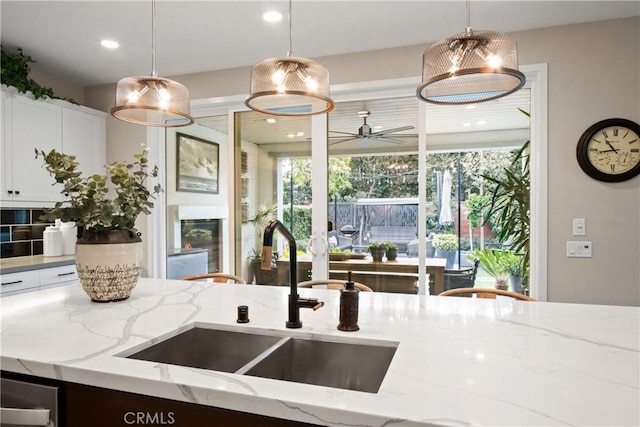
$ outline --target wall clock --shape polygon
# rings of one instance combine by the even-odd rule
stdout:
[[[600,121],[589,127],[581,136],[576,149],[577,161],[584,172],[591,177],[598,180],[608,182],[621,182],[632,178],[640,174],[640,125],[632,121],[618,118],[613,118]]]

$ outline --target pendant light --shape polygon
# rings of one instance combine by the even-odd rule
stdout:
[[[116,104],[110,113],[115,117],[121,120],[146,126],[173,127],[187,126],[193,124],[194,120],[190,113],[190,106],[189,93],[186,87],[175,81],[157,76],[155,65],[155,45],[156,41],[155,26],[155,0],[152,0],[152,71],[150,76],[139,76],[122,78],[118,83],[116,90]]]
[[[470,26],[470,0],[466,1],[466,30],[433,44],[426,49],[423,56],[423,80],[417,89],[417,96],[420,100],[436,104],[444,104],[448,105],[476,103],[496,99],[514,92],[525,85],[525,75],[518,70],[517,48],[515,40],[507,35],[491,31],[473,31]]]
[[[246,106],[256,111],[279,116],[306,116],[330,112],[334,107],[334,102],[329,96],[329,72],[324,66],[310,59],[293,56],[292,43],[292,2],[289,0],[289,50],[286,57],[270,58],[256,64],[252,67],[250,90],[250,94],[245,101]]]

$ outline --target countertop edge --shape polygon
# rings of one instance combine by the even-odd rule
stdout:
[[[40,256],[34,256],[32,257],[4,258],[0,263],[0,275],[36,270],[71,265],[75,265],[75,256],[48,257]],[[6,266],[5,264],[15,264]]]

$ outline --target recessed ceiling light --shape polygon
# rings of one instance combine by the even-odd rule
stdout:
[[[105,39],[100,41],[101,46],[102,46],[109,49],[116,49],[119,47],[119,43],[113,40],[112,40]]]
[[[296,136],[300,137],[304,136],[305,133],[303,132],[298,132],[297,131]]]
[[[263,14],[263,19],[268,22],[277,22],[281,21],[283,17],[281,13],[276,11],[268,11]]]
[[[288,133],[285,135],[289,138],[293,138],[297,135],[294,133]]]
[[[468,105],[464,108],[469,109],[475,109],[476,107],[476,105],[474,104],[470,105]]]
[[[265,119],[266,123],[270,124],[274,124],[276,123],[276,119],[272,118],[269,118]]]
[[[487,123],[486,121],[482,120],[479,121],[475,124],[479,125],[483,125]]]
[[[373,129],[375,130],[379,130],[383,129],[383,126],[379,125],[378,126],[374,126]]]
[[[471,123],[470,122],[467,122],[463,123],[464,128],[465,127],[467,127],[471,126]]]

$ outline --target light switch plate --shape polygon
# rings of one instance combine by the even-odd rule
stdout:
[[[572,224],[573,236],[585,236],[586,234],[586,222],[584,218],[575,218],[572,220]]]
[[[592,241],[566,241],[566,257],[583,257],[592,258]]]

